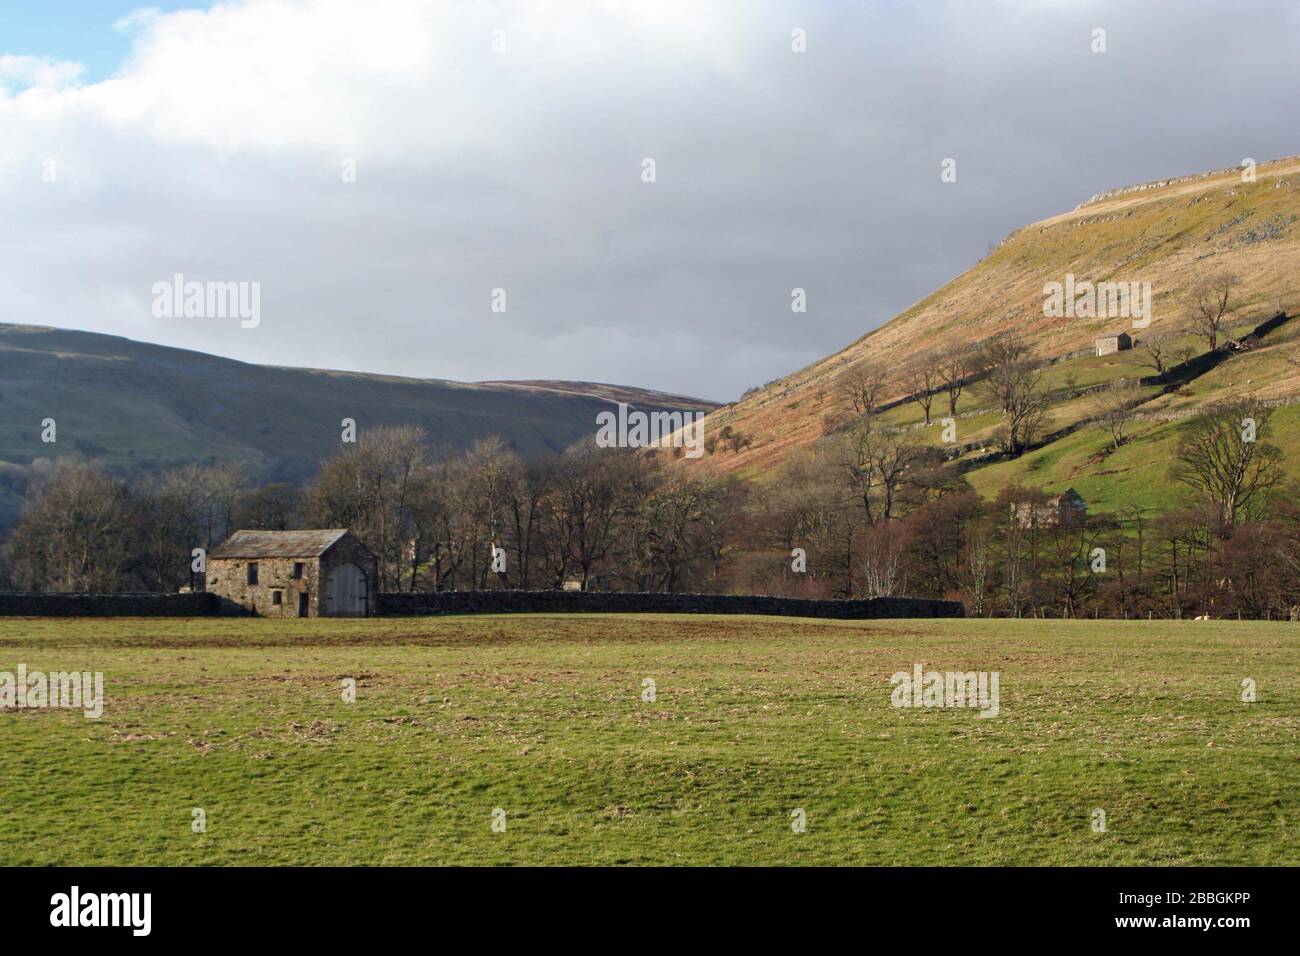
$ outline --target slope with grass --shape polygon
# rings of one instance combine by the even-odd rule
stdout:
[[[527,616],[424,619],[316,620],[0,620],[0,670],[103,670],[107,702],[98,721],[68,711],[0,710],[0,864],[506,864],[1295,865],[1300,863],[1300,769],[1293,748],[1300,725],[1300,632],[1293,624],[1253,622],[929,621],[835,622],[731,616]],[[983,720],[970,710],[895,709],[889,676],[917,662],[935,670],[998,671],[999,715]],[[1241,701],[1242,679],[1257,682],[1258,702]],[[191,832],[193,808],[206,812],[206,833]],[[342,679],[356,679],[355,704],[342,700]],[[806,812],[806,833],[791,830],[796,808]],[[1107,812],[1106,833],[1090,826],[1097,808]],[[505,810],[505,833],[490,828],[495,809]],[[645,678],[656,681],[654,700],[642,699]]]
[[[690,466],[760,479],[821,438],[847,410],[838,387],[848,373],[872,364],[897,371],[928,351],[977,342],[1008,330],[1023,334],[1039,358],[1053,359],[1086,349],[1099,335],[1128,329],[1128,319],[1047,318],[1043,315],[1044,285],[1074,274],[1078,280],[1151,282],[1153,324],[1135,335],[1176,334],[1188,323],[1182,297],[1204,274],[1224,269],[1242,277],[1231,334],[1243,334],[1283,309],[1296,312],[1300,257],[1300,159],[1292,158],[1259,165],[1255,182],[1244,182],[1239,170],[1226,170],[1098,196],[1073,210],[1017,230],[986,259],[884,325],[839,352],[779,380],[705,418],[706,431],[715,435],[725,427],[754,436],[753,445],[739,452],[721,450]],[[1276,400],[1300,395],[1300,366],[1284,361],[1284,354],[1300,359],[1295,330],[1285,325],[1255,350],[1237,355],[1176,395],[1160,396],[1151,388],[1152,411],[1192,412],[1216,399],[1248,395]],[[1053,396],[1045,431],[1068,428],[1094,414],[1096,398],[1081,394],[1087,387],[1121,377],[1153,375],[1138,351],[1080,358],[1050,366],[1043,380]],[[975,389],[968,389],[959,407],[959,443],[990,438],[1000,416]],[[1101,461],[1075,466],[1072,478],[1111,494],[1105,473],[1112,465]],[[909,404],[887,412],[881,420],[891,427],[914,427],[922,420],[919,407]],[[1031,475],[1030,463],[1001,467],[992,473]],[[1045,450],[1038,459],[1069,456],[1071,446]],[[1069,437],[1076,443],[1100,442],[1099,433]],[[947,412],[942,394],[935,399],[936,418]],[[972,478],[981,489],[993,486],[990,475]],[[1300,476],[1300,460],[1292,459],[1288,467]],[[924,434],[937,444],[938,427]],[[888,399],[904,397],[900,385]],[[1196,345],[1186,335],[1179,344]]]

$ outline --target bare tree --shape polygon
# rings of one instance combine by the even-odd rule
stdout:
[[[708,564],[713,543],[704,530],[714,523],[721,499],[718,487],[706,480],[684,474],[675,469],[668,473],[654,476],[653,489],[644,499],[643,506],[637,510],[646,528],[642,581],[637,582],[642,589],[669,592],[679,591],[693,569]]]
[[[231,523],[232,528],[272,530],[287,530],[297,527],[301,493],[294,484],[286,482],[275,482],[246,491],[239,497]]]
[[[867,525],[888,521],[894,517],[900,494],[912,471],[924,457],[924,448],[898,436],[859,427],[846,436],[839,447],[839,457],[843,475],[852,494],[862,505]]]
[[[1226,271],[1209,275],[1197,283],[1187,295],[1187,306],[1193,330],[1206,339],[1209,352],[1218,349],[1219,337],[1226,319],[1233,309],[1232,294],[1241,281],[1236,274]]]
[[[528,590],[537,552],[542,550],[540,540],[545,500],[550,490],[553,472],[548,460],[535,460],[516,465],[516,479],[511,488],[508,504],[508,517],[519,585],[523,589]]]
[[[1014,394],[1017,390],[1025,369],[1031,366],[1029,345],[1023,338],[1013,333],[1006,333],[986,340],[976,354],[975,360],[983,377],[981,384],[983,391],[1005,412],[1010,410]]]
[[[419,427],[378,427],[363,434],[360,441],[326,461],[304,499],[304,511],[320,527],[349,527],[377,556],[382,590],[400,590],[403,567],[409,564],[410,542],[416,538],[417,502],[421,497],[421,486],[431,481],[426,434]]]
[[[1060,600],[1062,617],[1075,618],[1081,607],[1096,590],[1098,583],[1090,559],[1102,532],[1110,528],[1112,523],[1100,518],[1089,519],[1079,514],[1062,516],[1060,520],[1048,523],[1042,530],[1043,551],[1042,572],[1042,598]]]
[[[861,559],[859,563],[859,573],[862,595],[867,598],[888,597],[900,592],[903,582],[903,560],[905,548],[904,535],[900,522],[889,521],[863,529],[861,536]]]
[[[1112,450],[1118,450],[1125,440],[1125,431],[1134,418],[1139,394],[1135,382],[1129,379],[1119,379],[1112,383],[1101,399],[1099,412],[1095,419],[1110,432],[1112,440]]]
[[[1146,356],[1143,362],[1144,365],[1153,369],[1159,377],[1163,378],[1173,360],[1171,349],[1172,342],[1170,336],[1166,334],[1155,334],[1145,337],[1140,343]]]
[[[779,577],[772,577],[773,583],[784,590],[796,587],[792,577],[801,582],[800,587],[828,592],[832,590],[845,596],[852,595],[852,552],[842,546],[861,523],[852,500],[825,460],[827,449],[815,448],[796,453],[771,480],[755,486],[748,500],[744,524],[753,528],[756,539],[781,556]],[[794,547],[803,548],[806,556],[806,572],[794,575],[789,574],[789,554]]]
[[[889,378],[881,368],[872,364],[866,364],[850,370],[842,375],[838,384],[839,390],[855,413],[862,418],[869,418],[874,415],[889,386]]]
[[[1014,455],[1021,453],[1031,445],[1046,415],[1047,399],[1041,387],[1041,366],[1031,356],[1028,344],[1015,335],[1003,335],[987,341],[981,352],[981,363],[987,371],[980,384],[989,397],[998,403],[1006,416],[999,432],[1003,450]]]
[[[143,524],[124,485],[110,476],[66,459],[58,464],[48,479],[30,492],[20,520],[9,536],[7,550],[18,585],[24,589],[66,591],[118,591],[132,584],[133,529]]]
[[[1003,488],[992,506],[993,525],[990,541],[996,548],[996,563],[999,567],[1002,588],[1006,596],[1007,604],[1016,617],[1021,617],[1030,591],[1034,570],[1037,566],[1038,537],[1040,533],[1038,518],[1046,496],[1040,491],[1010,484]]]
[[[931,421],[931,409],[935,394],[939,390],[941,379],[939,356],[933,352],[927,352],[916,359],[904,373],[904,382],[911,400],[917,403],[922,409],[924,417],[924,424],[928,426]]]
[[[604,560],[614,544],[622,512],[634,498],[629,492],[627,471],[638,463],[637,457],[624,450],[602,450],[578,446],[565,455],[557,467],[548,501],[547,530],[551,553],[554,557],[553,571],[561,582],[568,571],[577,573],[583,590],[588,589],[598,564]]]
[[[956,345],[943,350],[938,357],[937,368],[940,388],[947,394],[949,415],[956,416],[958,407],[958,401],[969,377],[975,372],[977,363],[973,360],[973,353],[969,346]]]
[[[987,529],[981,525],[974,525],[966,531],[964,546],[966,576],[969,583],[969,590],[972,601],[972,615],[983,616],[988,586],[990,563],[989,534]]]
[[[1278,448],[1260,440],[1273,411],[1256,401],[1238,400],[1213,406],[1192,420],[1179,444],[1170,477],[1189,486],[1217,510],[1221,529],[1232,529],[1243,515],[1250,515],[1282,478],[1282,454]]]

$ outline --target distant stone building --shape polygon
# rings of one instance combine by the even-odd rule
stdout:
[[[1118,352],[1131,349],[1133,345],[1132,338],[1126,333],[1121,333],[1103,336],[1096,339],[1096,353],[1099,357]]]
[[[271,617],[366,616],[376,613],[375,603],[378,590],[377,562],[374,555],[346,529],[292,531],[237,531],[206,557],[206,589],[258,615]]]
[[[1029,527],[1035,524],[1039,527],[1054,527],[1063,524],[1069,525],[1080,522],[1087,517],[1086,501],[1072,487],[1060,494],[1049,498],[1036,506],[1029,503],[1012,504],[1013,517],[1020,527]]]

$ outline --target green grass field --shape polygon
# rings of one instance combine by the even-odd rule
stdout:
[[[1300,864],[1300,625],[1232,622],[940,621],[834,622],[758,617],[538,615],[348,621],[13,619],[0,620],[0,669],[104,671],[106,708],[97,722],[65,710],[0,710],[0,864],[1085,864]],[[973,710],[892,708],[889,676],[916,663],[935,669],[999,671],[1000,715],[981,720]],[[1242,679],[1257,681],[1258,702],[1241,701]],[[192,808],[206,811],[206,833],[191,832]],[[343,702],[341,681],[356,678],[356,703]],[[1105,810],[1107,832],[1093,832],[1092,810]],[[491,829],[494,808],[506,810],[506,832]],[[806,832],[790,827],[795,808],[806,812]],[[657,682],[654,702],[641,700],[646,677]]]

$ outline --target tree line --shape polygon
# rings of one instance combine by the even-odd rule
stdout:
[[[566,454],[525,461],[494,437],[478,441],[468,452],[438,454],[421,428],[375,427],[322,463],[317,477],[303,489],[286,484],[252,485],[237,466],[187,466],[132,484],[82,462],[66,459],[30,487],[21,516],[5,540],[1,572],[9,589],[72,591],[169,591],[203,585],[193,557],[194,548],[209,551],[235,529],[349,528],[377,555],[381,591],[564,587],[673,591],[712,586],[723,549],[725,488],[640,450],[576,448]]]
[[[1285,483],[1281,453],[1268,439],[1273,410],[1248,400],[1214,406],[1185,425],[1168,479],[1182,490],[1180,506],[1155,516],[1134,507],[1092,517],[1055,505],[1041,491],[1012,485],[985,501],[941,450],[879,426],[872,402],[859,401],[854,419],[761,480],[747,483],[712,475],[648,450],[576,447],[561,455],[524,460],[492,437],[462,453],[439,453],[419,427],[375,427],[328,459],[308,486],[251,483],[236,466],[187,466],[132,484],[83,462],[64,460],[29,490],[22,515],[0,549],[3,587],[19,590],[98,591],[170,591],[203,586],[192,551],[212,548],[234,529],[350,528],[377,554],[381,591],[574,587],[611,590],[766,594],[837,598],[904,595],[962,600],[972,615],[1080,617],[1291,616],[1300,598],[1300,488]]]

